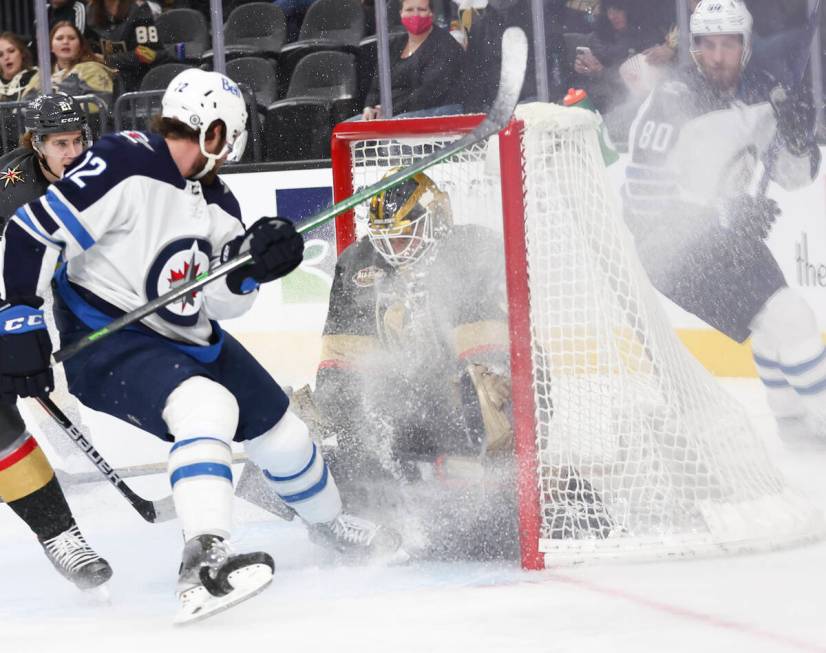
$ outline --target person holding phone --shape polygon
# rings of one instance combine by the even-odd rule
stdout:
[[[661,39],[653,32],[644,31],[639,27],[640,23],[632,13],[632,0],[605,0],[602,4],[602,11],[595,30],[582,45],[576,48],[576,56],[574,62],[575,84],[585,89],[598,109],[604,114],[625,101],[627,96],[627,89],[619,74],[619,68],[627,59],[656,45]]]

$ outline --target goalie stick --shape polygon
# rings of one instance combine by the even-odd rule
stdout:
[[[494,102],[485,118],[472,132],[404,169],[369,186],[316,215],[298,229],[299,234],[313,230],[378,193],[396,186],[422,171],[499,132],[508,124],[521,92],[527,60],[527,40],[522,29],[511,27],[504,32],[502,42],[502,58],[499,87]],[[103,338],[114,333],[239,268],[250,263],[253,257],[247,252],[203,274],[137,309],[114,320],[108,325],[59,350],[52,355],[52,364],[59,364]],[[104,476],[143,518],[150,522],[166,521],[175,516],[171,495],[159,501],[151,501],[138,496],[120,477],[76,427],[49,398],[37,398],[41,406],[87,456]]]

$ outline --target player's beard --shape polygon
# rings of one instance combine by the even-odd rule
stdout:
[[[740,78],[740,69],[733,70],[724,68],[706,69],[703,72],[704,76],[708,83],[715,92],[721,95],[731,95],[736,91]]]

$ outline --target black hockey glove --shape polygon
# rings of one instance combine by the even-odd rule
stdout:
[[[779,84],[770,92],[770,101],[776,116],[778,134],[790,152],[797,156],[804,156],[812,147],[814,142],[813,129],[814,131],[815,112],[811,99],[805,91],[795,92]]]
[[[725,207],[725,220],[731,230],[743,237],[758,238],[764,241],[770,232],[773,224],[780,213],[780,208],[774,200],[766,197],[758,197],[742,194],[727,200]]]
[[[42,311],[25,305],[6,305],[0,308],[0,401],[7,403],[14,403],[17,397],[29,397],[46,396],[54,387],[53,373],[50,364],[52,345],[46,328]]]
[[[227,284],[230,290],[237,294],[244,294],[252,291],[258,284],[268,282],[285,276],[299,266],[303,259],[304,241],[289,220],[277,217],[263,217],[253,224],[244,236],[235,239],[224,246],[221,259],[222,263],[249,251],[253,259],[251,264],[227,274]]]

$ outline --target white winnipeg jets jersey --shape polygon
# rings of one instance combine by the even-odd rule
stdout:
[[[724,200],[740,194],[751,192],[759,162],[774,156],[770,168],[771,179],[789,191],[810,184],[819,164],[819,154],[813,140],[811,150],[799,156],[791,153],[777,137],[777,119],[768,99],[775,82],[766,74],[759,71],[747,71],[735,95],[730,97],[717,95],[695,68],[689,68],[659,85],[641,107],[631,128],[629,142],[631,161],[626,170],[626,183],[623,189],[626,209],[638,215],[648,215],[663,220],[681,220],[685,215],[674,207],[681,205],[716,210]]]
[[[137,308],[218,264],[223,244],[245,233],[237,200],[219,179],[211,185],[182,178],[161,135],[124,132],[104,137],[78,159],[60,181],[51,186],[46,195],[20,208],[9,222],[2,245],[3,294],[8,302],[38,305],[59,261],[67,263],[56,273],[57,292],[76,316],[91,328],[98,328],[109,319]],[[214,328],[209,319],[230,318],[249,309],[257,293],[241,296],[230,293],[224,280],[219,280],[142,320],[143,325],[163,336],[188,344],[209,345]]]

